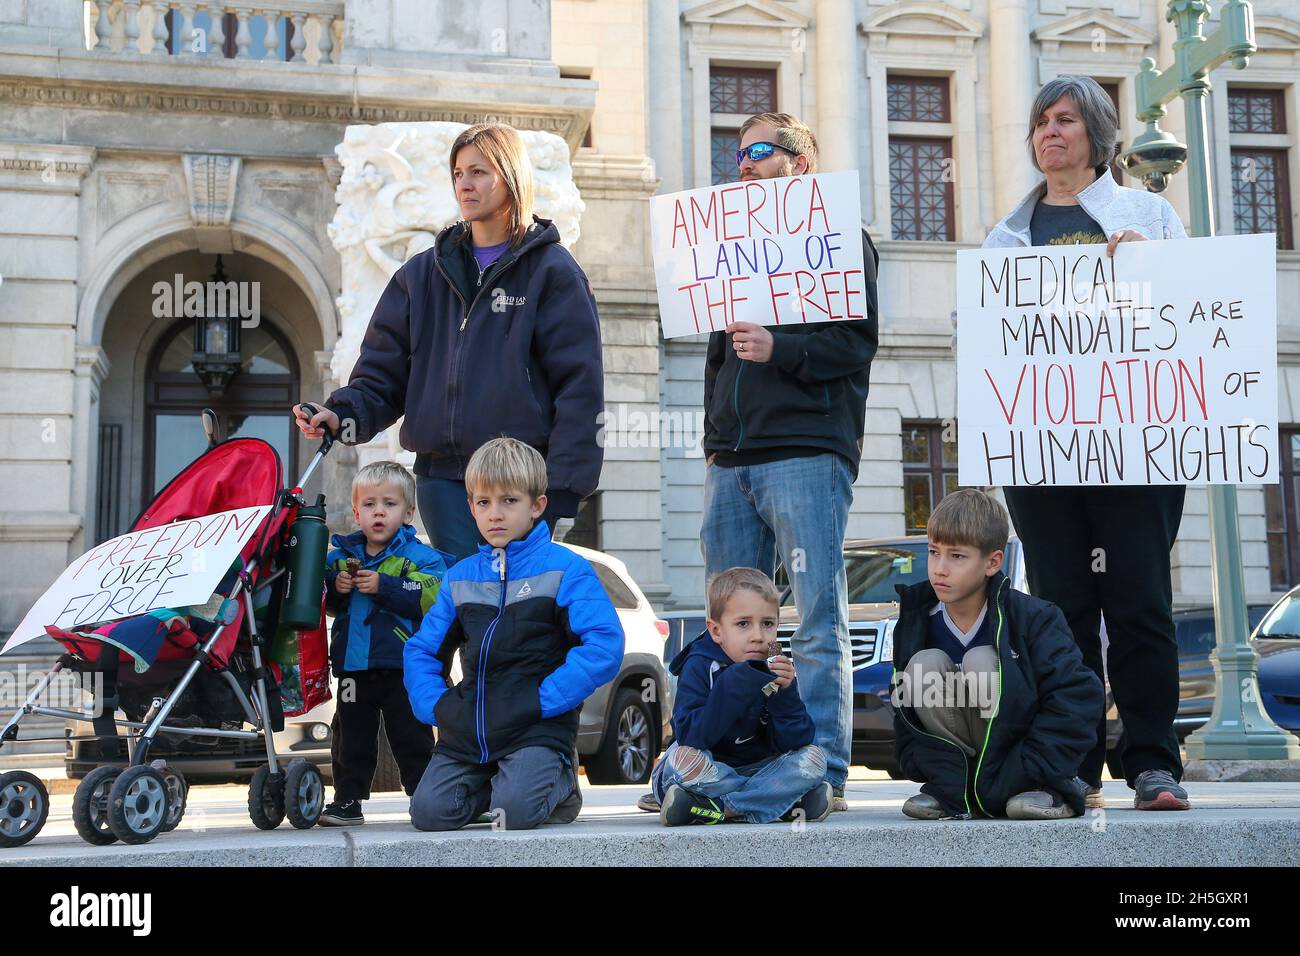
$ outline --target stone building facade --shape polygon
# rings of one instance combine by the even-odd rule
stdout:
[[[881,350],[873,370],[862,465],[849,524],[850,536],[901,535],[955,479],[943,427],[956,416],[950,323],[957,249],[973,247],[1036,179],[1024,142],[1027,107],[1041,82],[1062,72],[1087,73],[1113,88],[1128,142],[1136,133],[1132,78],[1143,55],[1167,62],[1173,35],[1158,0],[485,0],[283,0],[277,3],[140,0],[0,0],[0,561],[22,571],[0,595],[0,634],[9,629],[75,554],[126,527],[156,486],[203,447],[193,414],[192,324],[153,315],[153,283],[176,275],[205,279],[220,260],[226,277],[259,284],[264,327],[245,336],[245,368],[223,406],[229,428],[282,440],[291,473],[302,468],[312,448],[291,438],[283,411],[292,399],[328,394],[340,328],[341,264],[328,232],[341,168],[334,152],[349,125],[494,119],[563,137],[585,209],[573,251],[590,276],[601,309],[608,416],[660,415],[668,441],[608,447],[600,491],[573,533],[621,558],[657,605],[698,606],[704,586],[698,540],[704,464],[698,449],[704,342],[660,340],[648,240],[647,198],[722,176],[738,123],[756,107],[798,112],[819,132],[824,168],[860,170],[863,220],[881,252]],[[1211,116],[1220,231],[1266,223],[1270,188],[1285,247],[1278,252],[1279,303],[1300,301],[1291,183],[1299,183],[1300,16],[1286,0],[1256,0],[1259,53],[1244,74],[1216,73]],[[1259,603],[1296,578],[1295,489],[1243,489],[1241,522],[1249,598]],[[1192,489],[1175,557],[1177,602],[1202,605],[1211,599],[1204,489]],[[1280,315],[1281,422],[1300,423],[1300,323]],[[335,501],[356,458],[334,454],[320,480]],[[1247,160],[1269,176],[1252,178],[1246,204],[1231,185]],[[1185,176],[1168,193],[1186,219]],[[1177,104],[1163,127],[1186,138]]]

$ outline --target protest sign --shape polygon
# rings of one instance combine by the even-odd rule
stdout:
[[[957,260],[959,480],[962,485],[1263,484],[1278,481],[1275,238],[1270,234],[1124,243],[1109,257],[1103,244],[959,251]]]
[[[858,172],[849,171],[724,184],[651,198],[652,249],[664,338],[721,330],[734,321],[744,321],[771,326],[866,318],[867,308],[862,248]]]
[[[77,558],[40,597],[7,641],[0,653],[45,634],[46,624],[73,630],[146,613],[161,608],[182,608],[207,602],[243,547],[272,508],[268,506],[254,506],[130,532],[104,542]]]

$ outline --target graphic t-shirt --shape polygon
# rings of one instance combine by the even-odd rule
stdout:
[[[1100,243],[1109,241],[1098,223],[1086,213],[1081,205],[1051,205],[1039,200],[1032,213],[1030,229],[1033,246]]]

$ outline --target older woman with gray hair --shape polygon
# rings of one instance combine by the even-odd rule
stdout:
[[[1173,725],[1179,698],[1179,665],[1173,620],[1170,553],[1182,516],[1186,486],[1007,486],[1004,497],[1025,551],[1029,584],[1034,594],[1061,607],[1085,661],[1100,678],[1104,670],[1100,626],[1103,615],[1108,639],[1105,668],[1124,729],[1118,749],[1124,777],[1135,792],[1135,807],[1146,810],[1188,809],[1179,746]],[[1108,95],[1093,79],[1080,76],[1059,76],[1043,86],[1032,105],[1027,139],[1035,165],[1046,177],[990,232],[985,248],[1107,242],[1110,255],[1121,242],[1185,237],[1185,231],[1171,205],[1160,196],[1117,184],[1109,169],[1117,141],[1118,115]],[[1096,745],[1080,767],[1089,806],[1102,807],[1100,782],[1107,750],[1105,713],[1098,706]]]

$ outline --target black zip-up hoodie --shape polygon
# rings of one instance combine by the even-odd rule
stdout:
[[[1059,607],[1014,589],[1000,571],[988,580],[987,593],[999,666],[997,706],[982,747],[970,757],[957,744],[926,732],[912,707],[898,707],[898,679],[915,653],[925,647],[931,609],[939,602],[930,581],[895,586],[900,598],[900,614],[894,633],[894,710],[895,750],[900,769],[910,779],[924,784],[921,791],[937,799],[952,816],[971,816],[978,810],[988,816],[1004,815],[1006,802],[1017,794],[1046,787],[1056,791],[1081,815],[1084,811],[1084,794],[1074,782],[1082,759],[1092,749],[1104,703],[1102,683],[1085,664]]]
[[[324,404],[342,419],[355,421],[354,443],[365,442],[404,415],[400,445],[416,452],[416,474],[460,480],[473,451],[492,438],[503,434],[531,445],[546,457],[550,500],[557,515],[574,516],[579,501],[596,490],[604,455],[597,441],[598,416],[604,407],[601,338],[595,298],[583,270],[559,242],[559,230],[549,221],[535,218],[524,239],[480,274],[473,256],[468,222],[456,222],[439,232],[433,247],[411,258],[394,274],[375,309],[347,385],[335,391]]]
[[[866,319],[766,327],[774,336],[773,357],[765,363],[740,359],[735,352],[731,335],[717,331],[709,337],[705,372],[705,452],[756,452],[789,448],[821,448],[845,457],[856,480],[861,458],[870,367],[878,346],[877,253],[865,228],[862,232]]]

